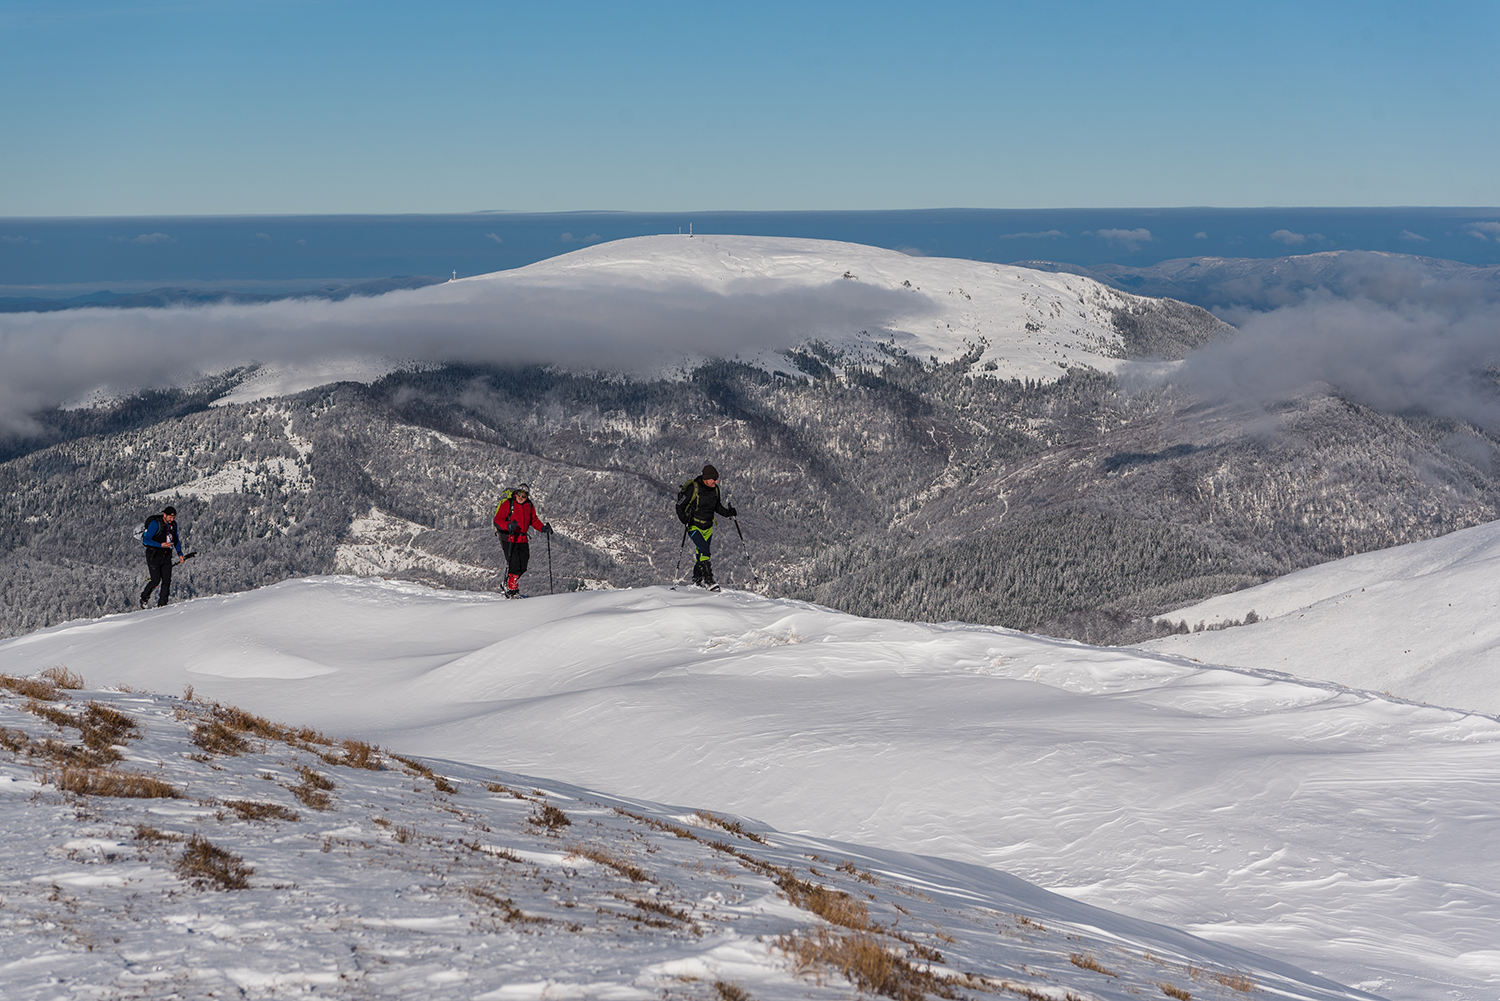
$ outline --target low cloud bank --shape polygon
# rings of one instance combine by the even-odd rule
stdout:
[[[646,287],[614,285],[533,285],[481,279],[344,301],[292,300],[250,305],[0,314],[0,433],[32,433],[37,427],[29,416],[105,384],[120,390],[163,387],[251,361],[296,365],[339,356],[379,355],[433,362],[558,365],[640,373],[683,355],[731,356],[739,352],[790,346],[806,338],[878,328],[929,309],[925,299],[851,282],[767,289],[764,283],[729,283],[721,292],[686,283]]]
[[[1446,277],[1440,270],[1418,260],[1376,259],[1371,255],[1328,284],[1283,294],[1294,301],[1267,312],[1246,312],[1234,317],[1240,329],[1234,337],[1191,354],[1174,378],[1198,395],[1212,400],[1262,402],[1288,397],[1320,382],[1330,384],[1347,398],[1386,412],[1418,410],[1467,421],[1500,433],[1500,390],[1495,379],[1500,361],[1500,285],[1494,281]]]

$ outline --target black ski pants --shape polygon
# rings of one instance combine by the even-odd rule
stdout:
[[[160,589],[157,607],[168,605],[173,566],[174,554],[171,549],[154,549],[147,549],[146,559],[150,580],[141,595],[141,602],[147,601],[152,593],[159,585]]]
[[[529,542],[515,542],[505,541],[503,545],[504,551],[507,558],[507,573],[519,576],[526,572],[529,562]]]

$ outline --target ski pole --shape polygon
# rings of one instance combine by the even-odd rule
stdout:
[[[679,551],[679,557],[674,575],[674,582],[680,583],[681,579],[681,564],[688,535],[689,527],[685,523]]]
[[[551,531],[550,529],[546,532],[549,569],[549,594],[555,594],[551,548],[550,545]]]
[[[758,577],[749,554],[748,546],[739,525],[736,517],[731,519],[735,526],[736,530],[741,542],[746,562],[751,574],[753,584],[759,585]]]

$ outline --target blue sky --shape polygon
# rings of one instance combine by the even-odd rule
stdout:
[[[168,0],[137,2],[6,0],[0,14],[0,216],[620,210],[863,209],[941,207],[1500,205],[1500,90],[1493,81],[1500,3],[932,3],[550,3],[456,2],[440,5],[343,0]]]

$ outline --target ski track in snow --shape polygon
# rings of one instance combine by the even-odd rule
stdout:
[[[736,591],[713,595],[656,588],[540,597],[524,603],[387,581],[321,577],[39,632],[0,643],[0,670],[21,675],[63,663],[93,683],[169,693],[193,684],[200,696],[398,750],[660,802],[688,802],[757,819],[783,831],[982,864],[1100,906],[1256,951],[1391,998],[1491,999],[1500,976],[1500,861],[1492,847],[1500,799],[1500,721],[1482,715],[1413,704],[1267,671],[1219,669],[1130,649],[1101,649],[992,628],[876,621]]]

